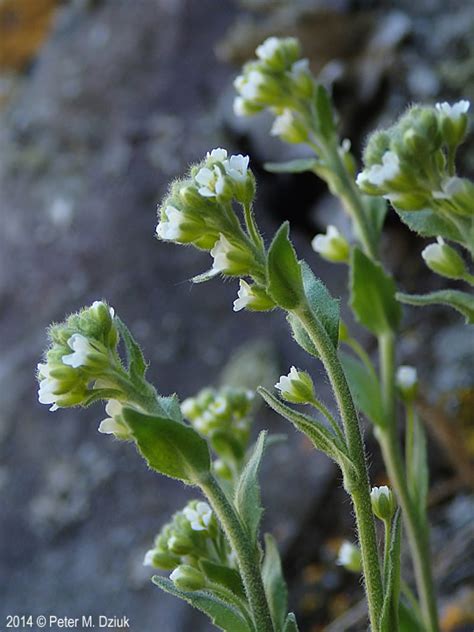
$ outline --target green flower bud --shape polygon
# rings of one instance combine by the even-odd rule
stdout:
[[[371,501],[373,513],[381,520],[391,520],[397,508],[397,504],[395,496],[388,486],[373,487],[370,494],[371,498]]]
[[[178,589],[189,591],[196,591],[205,588],[206,584],[206,579],[203,573],[197,569],[187,564],[181,564],[171,573],[170,578]]]
[[[348,263],[350,252],[350,247],[348,242],[335,226],[329,224],[326,235],[320,234],[315,236],[311,243],[313,250],[321,255],[325,259],[331,262],[338,263]]]
[[[360,573],[362,570],[362,563],[361,552],[357,546],[345,540],[340,547],[336,563],[341,566],[342,566],[347,570],[354,573]]]
[[[212,274],[222,274],[232,276],[243,276],[249,274],[255,269],[256,263],[253,252],[249,249],[247,245],[231,242],[225,235],[221,234],[219,238],[214,245],[210,252],[214,260],[211,271]]]
[[[467,272],[465,264],[460,255],[451,247],[446,244],[442,237],[437,237],[437,243],[428,245],[421,253],[426,265],[434,272],[442,276],[453,279],[461,279],[465,276]]]
[[[283,71],[289,68],[299,57],[301,53],[300,46],[298,40],[290,37],[286,38],[269,37],[260,45],[256,49],[256,55],[263,63],[268,68],[275,71]]]
[[[275,304],[263,288],[255,284],[251,286],[241,278],[238,294],[238,298],[233,302],[233,310],[236,312],[245,308],[251,311],[267,311],[274,308]]]
[[[294,366],[292,366],[288,375],[286,376],[281,376],[279,381],[274,386],[279,390],[283,399],[289,402],[305,404],[310,403],[315,399],[314,385],[312,379],[306,372],[297,370]]]
[[[309,136],[309,131],[307,126],[298,114],[295,114],[290,108],[285,108],[281,114],[276,117],[271,129],[271,135],[280,137],[284,141],[291,143],[303,143],[307,141]]]
[[[143,563],[144,566],[151,566],[158,569],[166,571],[170,570],[173,571],[180,562],[179,556],[175,555],[155,549],[150,549],[145,555]]]
[[[221,478],[225,480],[232,480],[232,472],[228,465],[221,459],[216,459],[213,463],[213,468],[216,475]]]
[[[363,160],[365,165],[369,167],[375,164],[380,164],[385,153],[389,150],[391,138],[388,132],[384,130],[374,132],[370,137],[363,153]]]
[[[468,123],[468,117],[467,113],[471,104],[466,100],[462,100],[452,105],[446,102],[436,104],[436,108],[438,115],[442,137],[446,144],[450,147],[455,148],[463,141],[466,134]]]
[[[403,400],[408,402],[413,400],[416,396],[418,388],[418,383],[417,372],[415,368],[411,366],[404,365],[399,367],[396,374],[396,385]]]

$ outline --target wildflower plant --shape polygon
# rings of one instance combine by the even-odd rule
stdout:
[[[474,298],[464,290],[447,288],[430,294],[410,295],[397,291],[396,283],[379,258],[380,238],[389,202],[403,222],[422,236],[438,238],[421,253],[430,270],[443,277],[473,284],[468,262],[474,251],[474,184],[456,173],[456,151],[467,133],[469,102],[411,107],[391,128],[376,131],[368,140],[359,174],[347,140],[339,139],[336,116],[327,90],[313,75],[296,39],[271,37],[256,49],[256,59],[246,64],[236,82],[235,114],[249,117],[267,109],[275,116],[271,133],[285,142],[308,145],[313,157],[267,166],[270,171],[311,171],[325,181],[351,218],[354,235],[343,235],[333,225],[312,241],[313,250],[329,261],[347,265],[351,308],[357,321],[376,338],[379,352],[378,367],[340,319],[339,302],[294,251],[286,222],[266,244],[254,216],[255,180],[246,155],[230,155],[224,148],[213,149],[182,178],[172,183],[158,210],[157,239],[195,247],[210,254],[209,268],[192,279],[196,284],[222,276],[240,280],[233,310],[266,311],[277,309],[284,313],[295,342],[323,365],[333,391],[335,408],[321,401],[311,375],[294,367],[276,383],[274,392],[261,387],[257,391],[266,402],[339,466],[345,488],[353,504],[358,544],[343,544],[337,563],[363,576],[372,632],[403,630],[436,632],[439,628],[430,558],[427,507],[428,476],[425,433],[416,412],[417,369],[396,364],[396,345],[402,318],[401,302],[417,305],[445,304],[459,310],[470,324],[474,318]],[[104,400],[108,417],[101,422],[99,431],[133,442],[151,469],[201,490],[204,499],[192,501],[162,528],[144,562],[171,575],[152,578],[157,585],[208,614],[216,626],[230,632],[295,632],[298,628],[294,615],[288,612],[287,593],[275,540],[267,533],[263,551],[260,535],[261,506],[258,473],[267,438],[265,431],[251,444],[254,393],[229,387],[206,389],[180,403],[176,395],[162,397],[146,379],[146,361],[128,329],[105,302],[98,302],[50,329],[51,345],[38,369],[40,401],[56,409]],[[360,423],[361,413],[371,422],[384,459],[390,485],[372,489]],[[402,524],[405,530],[416,582],[416,595],[403,579],[400,562]],[[404,410],[404,453],[400,447],[398,405]],[[384,545],[380,551],[376,535],[376,517],[384,526]]]

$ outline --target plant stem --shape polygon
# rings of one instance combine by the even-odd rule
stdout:
[[[379,440],[388,474],[396,492],[402,511],[411,552],[424,623],[428,632],[438,632],[439,627],[433,580],[430,565],[429,536],[427,520],[420,522],[410,497],[407,481],[404,473],[403,460],[397,434],[396,419],[394,334],[379,336],[379,343],[382,385],[385,407],[385,425],[380,431]]]
[[[238,515],[217,481],[213,476],[209,475],[200,485],[203,492],[214,509],[236,555],[245,590],[253,616],[255,628],[258,632],[270,632],[274,631],[262,580],[259,559],[259,554],[256,548],[251,544]]]
[[[373,632],[378,632],[383,600],[383,591],[378,554],[374,519],[371,506],[369,480],[364,447],[357,414],[347,382],[335,348],[326,331],[306,303],[294,311],[313,342],[324,365],[330,381],[338,407],[343,425],[350,458],[353,462],[357,473],[357,481],[351,481],[349,492],[352,498],[354,507],[361,551],[370,621]]]

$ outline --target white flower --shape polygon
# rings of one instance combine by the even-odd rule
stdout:
[[[391,495],[392,493],[388,486],[384,485],[385,486],[373,487],[370,494],[372,502],[377,502],[381,499],[380,498],[384,497],[388,499]]]
[[[157,225],[156,232],[161,239],[170,241],[178,239],[182,236],[181,224],[182,224],[184,217],[183,213],[173,206],[169,205],[164,209],[163,218]]]
[[[272,59],[277,52],[280,47],[280,40],[276,37],[268,37],[262,44],[257,47],[255,52],[258,58],[263,61],[267,61]]]
[[[121,403],[116,400],[110,400],[106,403],[105,411],[110,416],[102,420],[97,431],[104,434],[122,434],[124,431],[124,427],[118,418],[120,417],[123,408]]]
[[[211,270],[212,274],[216,274],[227,271],[232,264],[228,256],[233,249],[231,244],[222,233],[216,242],[210,253],[214,260]]]
[[[63,364],[76,368],[83,366],[87,363],[87,357],[90,353],[94,353],[94,349],[87,338],[81,334],[75,333],[68,339],[67,344],[73,351],[73,353],[62,357]]]
[[[102,307],[107,307],[103,301],[94,301],[91,306],[91,309],[95,310],[99,310]],[[108,309],[110,315],[112,319],[113,319],[115,315],[115,311],[113,307],[109,306]]]
[[[226,150],[222,148],[218,148],[211,150],[211,152],[207,152],[206,159],[210,161],[217,162],[222,162],[227,159],[227,150]]]
[[[445,242],[442,237],[438,236],[437,239],[437,243],[430,244],[424,248],[421,254],[426,263],[430,265],[444,262],[445,258],[443,248],[445,246]]]
[[[146,553],[144,557],[143,564],[145,566],[153,566],[153,561],[155,554],[155,550],[151,549],[146,552]]]
[[[262,88],[266,82],[265,76],[260,72],[256,70],[252,70],[243,78],[238,77],[234,83],[235,86],[241,95],[245,99],[252,101],[260,96]]]
[[[357,184],[362,184],[366,181],[375,186],[381,186],[386,182],[393,179],[399,175],[400,171],[400,167],[398,155],[391,151],[386,151],[382,158],[382,164],[378,164],[374,165],[357,177]]]
[[[361,554],[359,548],[353,544],[347,541],[344,541],[339,549],[338,556],[335,564],[342,566],[348,570],[355,572],[360,572],[361,568]]]
[[[245,281],[242,278],[240,281],[240,287],[238,291],[238,297],[233,303],[233,311],[237,312],[243,309],[252,301],[252,297],[251,286]]]
[[[291,67],[291,73],[294,78],[298,78],[301,74],[305,73],[309,73],[310,69],[309,68],[309,61],[306,57],[293,63]]]
[[[470,107],[470,102],[466,100],[461,100],[452,105],[447,102],[437,103],[435,107],[440,113],[453,120],[453,121],[457,121],[462,115],[467,113]]]
[[[334,225],[328,225],[326,234],[319,234],[314,237],[311,243],[312,249],[328,260],[335,262],[343,262],[347,261],[349,254],[349,244]]]
[[[442,191],[432,191],[432,195],[434,199],[448,199],[454,196],[462,190],[463,186],[463,179],[457,176],[453,176],[445,180],[442,184]]]
[[[232,178],[234,181],[241,182],[245,181],[247,175],[247,171],[249,163],[249,156],[239,155],[232,155],[229,160],[224,162],[224,167],[228,176]]]
[[[294,122],[294,116],[290,109],[285,109],[283,113],[275,118],[274,122],[271,129],[270,134],[274,136],[280,136],[291,133]]]
[[[394,495],[388,486],[373,487],[370,494],[373,513],[381,520],[391,520],[396,510],[397,503]]]
[[[417,371],[415,367],[405,365],[399,367],[396,374],[396,382],[399,388],[404,389],[412,389],[417,383]]]
[[[222,194],[225,184],[224,177],[218,166],[214,166],[212,170],[206,167],[201,168],[195,177],[196,182],[201,185],[198,190],[200,195],[204,197],[216,197]]]
[[[305,371],[299,371],[293,366],[292,366],[288,375],[280,377],[279,381],[275,384],[275,388],[280,390],[282,398],[289,402],[306,404],[314,401],[314,385],[310,376]]]
[[[186,507],[183,511],[184,515],[190,523],[192,529],[196,531],[202,531],[207,529],[210,523],[212,516],[212,511],[209,505],[205,502],[197,502],[195,510],[190,507]]]
[[[279,381],[275,384],[275,388],[279,390],[283,393],[284,392],[291,392],[292,388],[291,380],[299,380],[299,374],[295,366],[292,366],[288,375],[282,376],[280,377]]]
[[[37,366],[39,373],[40,382],[38,392],[38,401],[43,404],[52,404],[49,411],[53,411],[59,409],[56,403],[58,396],[56,392],[60,387],[60,382],[50,376],[50,367],[46,364],[39,363]]]

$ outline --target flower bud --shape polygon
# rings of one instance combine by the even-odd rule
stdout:
[[[255,265],[255,260],[252,252],[243,245],[237,245],[230,242],[225,235],[221,234],[211,250],[210,253],[214,260],[211,271],[212,274],[218,274],[220,273],[231,276],[242,276],[250,273]]]
[[[450,147],[457,147],[464,139],[467,130],[468,122],[468,117],[467,113],[471,104],[466,100],[462,100],[452,105],[446,102],[436,104],[436,109],[439,117],[441,133],[444,141]]]
[[[388,486],[373,487],[370,494],[371,498],[371,502],[373,512],[380,520],[387,521],[391,520],[396,510],[397,504],[395,496]]]
[[[466,267],[464,262],[460,255],[451,247],[446,244],[442,237],[437,237],[437,243],[429,244],[421,253],[426,265],[434,272],[442,276],[453,279],[462,279],[466,273]]]
[[[189,522],[193,531],[204,531],[209,530],[213,516],[212,508],[205,502],[199,502],[191,501],[183,511],[184,515]]]
[[[417,369],[411,366],[406,365],[398,367],[396,375],[396,384],[401,396],[404,401],[412,401],[416,396],[418,386]]]
[[[202,589],[206,586],[206,579],[202,572],[197,569],[196,568],[186,564],[181,564],[170,574],[170,578],[178,589],[188,591],[194,591]]]
[[[300,55],[300,48],[298,40],[290,37],[286,38],[269,37],[260,45],[256,49],[256,55],[269,69],[277,71],[284,71],[296,61]]]
[[[315,236],[311,243],[313,250],[321,255],[325,259],[331,262],[338,263],[347,263],[349,259],[350,247],[348,242],[335,226],[329,225],[327,229],[326,235],[320,234]]]
[[[167,571],[172,570],[176,568],[180,561],[179,557],[175,555],[155,549],[151,549],[145,553],[143,564],[145,566],[151,566],[158,569]]]
[[[306,372],[297,370],[294,366],[292,366],[288,375],[286,376],[281,376],[279,381],[275,384],[275,388],[279,390],[283,399],[289,402],[305,404],[310,403],[315,399],[314,385],[312,379]]]
[[[338,556],[336,563],[351,572],[360,573],[362,569],[362,563],[361,552],[357,546],[347,541],[344,541],[339,549]]]
[[[118,400],[109,400],[105,408],[106,412],[109,416],[101,421],[98,431],[103,434],[113,434],[118,440],[129,440],[133,438],[129,428],[123,419],[122,412],[123,406]]]
[[[216,475],[225,480],[232,480],[232,472],[228,465],[221,459],[216,459],[213,463],[213,468]]]
[[[308,131],[307,127],[298,115],[292,112],[289,108],[285,108],[282,114],[278,115],[275,119],[270,132],[274,136],[279,136],[284,141],[291,143],[304,143],[308,138]]]
[[[264,289],[256,285],[250,286],[247,282],[240,278],[240,287],[238,291],[238,297],[233,304],[233,310],[236,312],[245,308],[251,311],[267,311],[272,309],[276,306]]]

